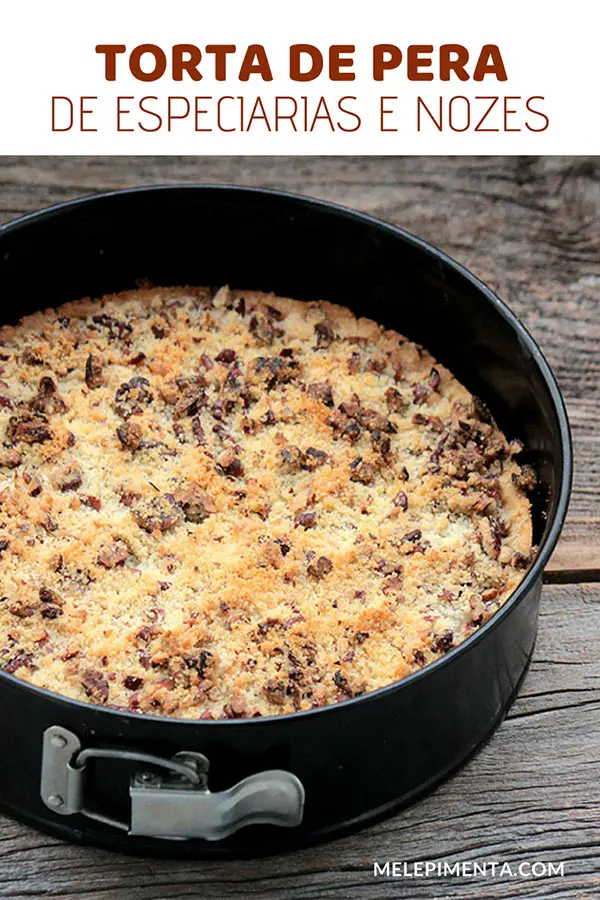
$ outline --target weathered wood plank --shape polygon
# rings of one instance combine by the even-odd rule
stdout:
[[[44,896],[62,900],[122,900],[171,900],[196,897],[223,900],[252,896],[260,900],[313,900],[317,898],[379,900],[409,897],[413,900],[503,900],[507,898],[561,898],[593,900],[600,892],[600,585],[547,586],[543,594],[539,636],[532,665],[514,707],[491,740],[455,777],[408,810],[352,836],[282,857],[232,862],[186,862],[134,859],[64,844],[0,817],[0,897],[22,900]],[[515,867],[521,862],[565,863],[564,878],[416,878],[409,883],[373,876],[373,861],[387,861],[508,862]]]
[[[571,508],[563,538],[551,562],[550,570],[600,572],[600,228],[600,159],[522,158],[159,158],[147,157],[85,158],[0,158],[0,222],[49,204],[103,190],[167,182],[222,182],[264,185],[307,193],[368,211],[399,224],[445,249],[486,281],[511,305],[540,343],[556,373],[567,401],[572,424],[577,464]]]

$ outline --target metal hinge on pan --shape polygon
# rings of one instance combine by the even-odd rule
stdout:
[[[80,814],[133,835],[170,839],[200,838],[211,841],[219,840],[249,824],[267,824],[289,827],[298,825],[303,820],[304,788],[296,776],[284,770],[270,770],[251,775],[225,791],[211,793],[208,787],[209,760],[199,752],[183,751],[169,758],[127,750],[108,748],[82,748],[77,736],[61,726],[52,726],[44,732],[41,781],[41,797],[46,806],[58,815]],[[90,760],[100,758],[131,761],[152,767],[135,773],[130,782],[131,824],[119,821],[85,806],[85,782],[87,766]]]

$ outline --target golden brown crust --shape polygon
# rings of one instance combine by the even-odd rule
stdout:
[[[283,713],[334,702],[391,683],[445,653],[487,620],[519,584],[532,553],[530,509],[524,491],[533,481],[483,406],[422,348],[337,305],[296,301],[253,292],[191,288],[149,288],[36,313],[15,326],[0,329],[0,653],[4,670],[70,697],[146,712],[190,718],[237,717]]]

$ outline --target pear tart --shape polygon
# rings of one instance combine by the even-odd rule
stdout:
[[[446,654],[489,619],[516,588],[533,556],[529,493],[536,480],[532,470],[516,461],[523,446],[504,437],[486,407],[418,344],[327,301],[306,303],[251,291],[186,288],[144,288],[97,300],[85,299],[32,315],[0,332],[0,668],[28,682],[72,698],[131,711],[194,719],[244,718],[286,713],[338,702],[395,682]]]

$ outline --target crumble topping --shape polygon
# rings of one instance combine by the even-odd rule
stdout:
[[[73,698],[139,712],[189,718],[236,718],[285,713],[332,703],[393,683],[451,650],[493,615],[518,585],[533,556],[529,493],[535,484],[535,473],[515,460],[523,447],[504,438],[487,409],[419,345],[327,301],[306,303],[250,291],[196,288],[148,288],[94,300],[85,299],[31,315],[17,325],[0,328],[0,667],[32,683]]]

